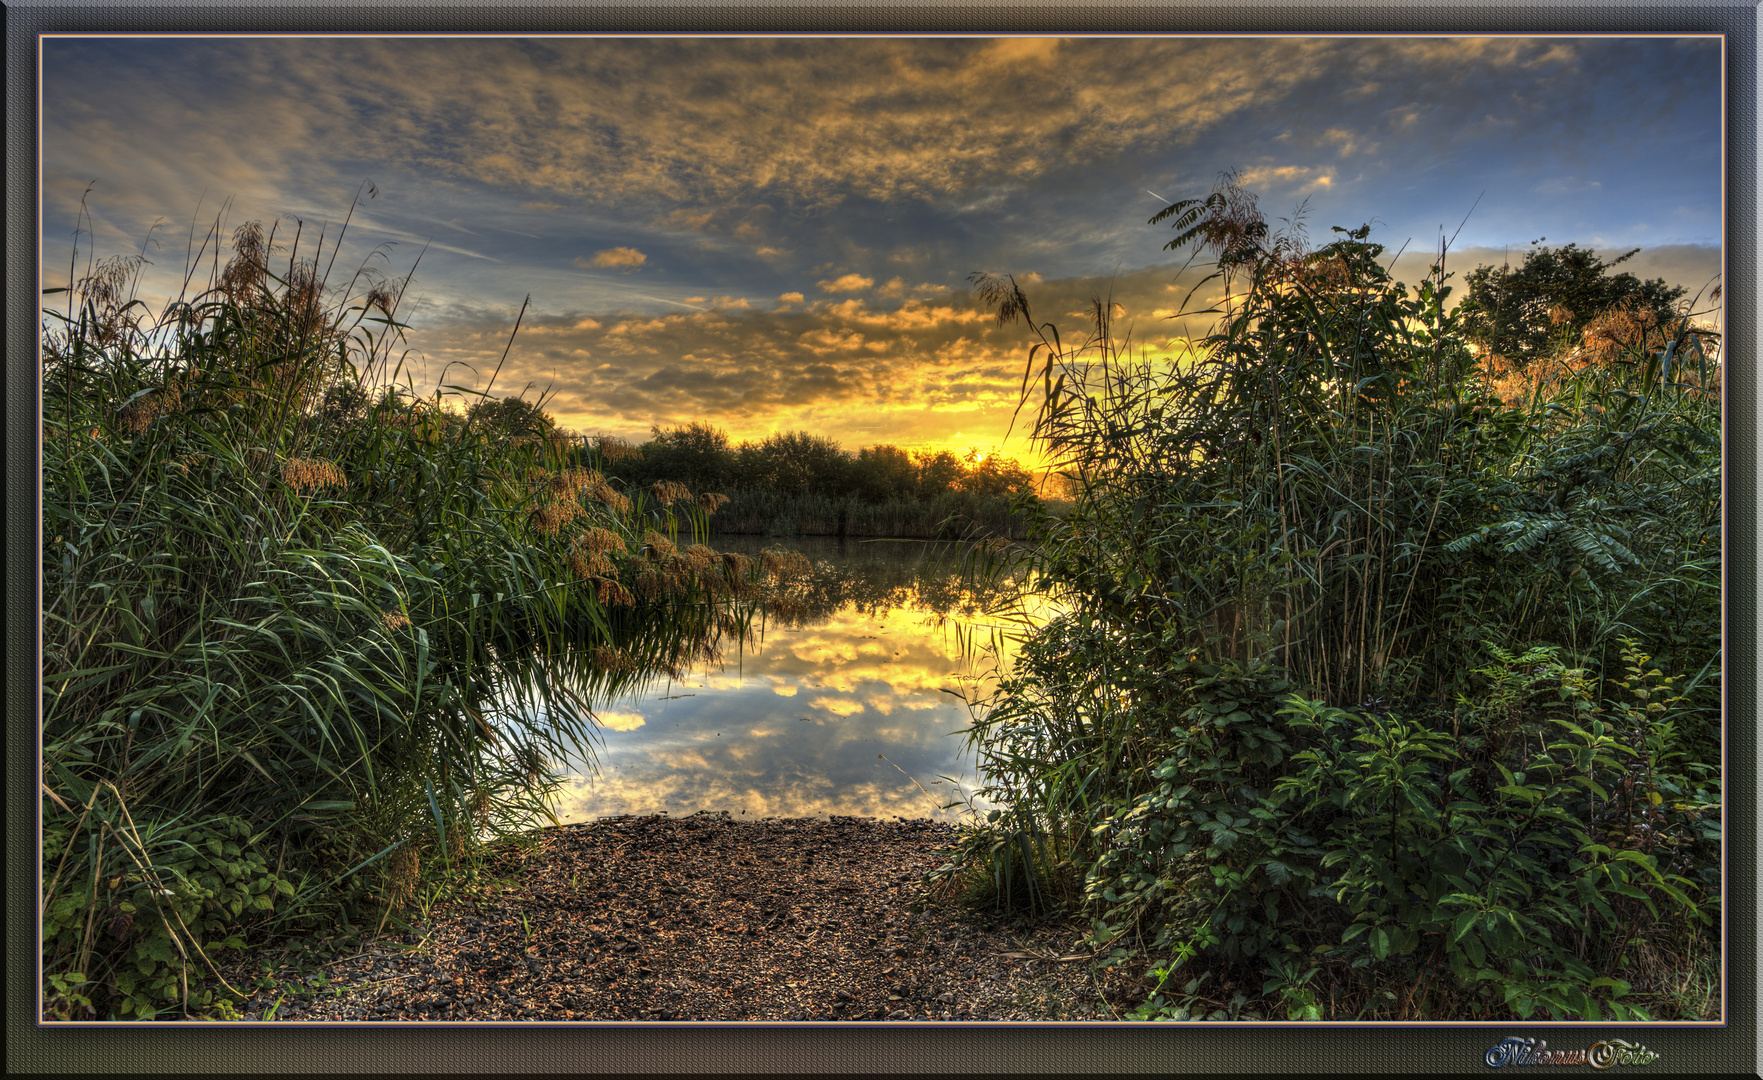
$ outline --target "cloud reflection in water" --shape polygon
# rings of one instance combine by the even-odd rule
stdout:
[[[838,604],[797,627],[774,625],[720,671],[695,672],[682,682],[653,685],[635,699],[606,703],[596,773],[573,761],[556,810],[564,822],[611,815],[721,811],[753,817],[839,815],[956,818],[965,807],[943,808],[971,794],[978,783],[960,731],[971,723],[966,706],[951,694],[974,665],[963,658],[954,626],[935,617],[946,603],[926,599],[923,575],[913,573],[922,545],[864,545],[802,540],[791,542],[816,560],[824,595]],[[722,538],[717,547],[736,548],[740,538]]]

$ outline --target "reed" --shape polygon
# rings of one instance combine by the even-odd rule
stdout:
[[[1301,232],[1271,233],[1249,194],[1228,177],[1216,192],[1158,215],[1217,261],[1201,287],[1223,294],[1216,330],[1177,357],[1135,356],[1103,297],[1079,339],[1036,319],[1015,281],[975,275],[976,290],[1001,320],[1029,326],[1033,435],[1066,476],[1076,501],[1064,517],[1043,516],[1026,551],[1031,581],[1061,615],[1025,626],[1018,664],[973,703],[972,742],[998,814],[973,824],[944,875],[983,896],[1082,910],[1113,963],[1156,967],[1158,991],[1142,1016],[1207,1015],[1197,981],[1207,972],[1263,989],[1262,1009],[1320,1018],[1318,971],[1340,1017],[1640,1018],[1669,1001],[1635,974],[1634,926],[1662,952],[1703,957],[1719,896],[1719,376],[1685,307],[1674,325],[1626,328],[1620,311],[1594,323],[1600,335],[1509,406],[1446,303],[1445,251],[1417,290],[1391,280],[1365,227],[1312,251]],[[1384,1001],[1383,989],[1424,971],[1425,990]]]
[[[210,269],[207,283],[150,314],[134,295],[139,263],[105,261],[56,294],[44,314],[43,641],[44,952],[48,1016],[132,1018],[227,1007],[191,988],[209,953],[297,925],[335,935],[380,927],[425,884],[463,879],[489,838],[523,831],[548,813],[557,759],[593,750],[592,702],[714,655],[723,636],[743,632],[763,589],[689,543],[703,538],[707,511],[673,491],[627,492],[578,467],[575,442],[507,433],[470,419],[462,388],[419,398],[402,374],[400,304],[408,285],[365,268],[340,285],[327,277],[340,239],[248,224],[231,234],[232,256],[222,264],[219,220],[187,260]]]

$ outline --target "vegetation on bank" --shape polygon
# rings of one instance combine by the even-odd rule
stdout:
[[[976,706],[970,737],[997,809],[972,826],[938,878],[975,901],[1081,912],[1107,961],[1145,969],[1155,989],[1134,1015],[1149,1019],[1708,1019],[1717,1008],[1721,863],[1721,378],[1696,312],[1680,302],[1663,317],[1626,305],[1585,316],[1579,335],[1521,363],[1472,346],[1477,309],[1448,309],[1444,254],[1416,290],[1392,281],[1366,226],[1310,250],[1301,232],[1271,233],[1251,196],[1228,177],[1216,192],[1158,214],[1217,263],[1195,292],[1219,295],[1217,328],[1185,360],[1137,359],[1098,298],[1088,339],[1066,346],[1012,280],[975,276],[978,293],[1002,321],[1028,325],[1039,400],[1034,435],[1071,483],[1076,505],[999,561],[1059,603],[1062,616],[1024,629],[1019,661]]]
[[[579,443],[506,423],[518,408],[459,393],[420,398],[398,385],[403,285],[366,267],[340,286],[327,280],[339,239],[281,236],[252,222],[238,229],[223,267],[219,222],[187,264],[216,266],[205,288],[152,314],[133,296],[141,260],[104,260],[52,295],[44,312],[42,909],[45,1017],[74,1019],[229,1013],[229,999],[199,991],[216,952],[297,928],[331,936],[370,932],[477,871],[485,840],[526,829],[547,810],[558,757],[590,751],[595,729],[588,703],[713,655],[805,567],[800,556],[719,554],[701,542],[718,503],[669,484],[627,488],[578,463]]]
[[[658,485],[679,485],[691,491],[714,494],[720,510],[709,523],[711,534],[800,535],[948,540],[995,536],[1026,538],[1028,510],[1040,497],[1035,477],[1009,457],[972,448],[962,457],[948,450],[910,452],[888,443],[847,451],[831,438],[797,430],[733,445],[725,431],[703,421],[670,428],[653,427],[650,440],[637,444],[603,434],[580,439],[573,461],[628,489],[653,489]],[[573,437],[536,403],[509,397],[477,401],[453,422],[469,420],[516,437],[560,439]]]
[[[1559,248],[1547,248],[1536,242],[1518,268],[1482,266],[1471,272],[1465,282],[1465,295],[1459,311],[1463,336],[1488,357],[1500,357],[1507,366],[1523,370],[1535,361],[1591,346],[1595,351],[1602,340],[1619,352],[1623,339],[1622,333],[1602,334],[1599,324],[1621,318],[1656,327],[1676,321],[1681,313],[1678,307],[1687,290],[1660,280],[1644,281],[1627,272],[1610,272],[1640,251],[1635,248],[1606,263],[1594,252],[1571,243]]]
[[[1012,459],[975,450],[960,458],[950,450],[911,452],[883,443],[848,452],[831,439],[805,432],[786,432],[732,446],[726,433],[708,423],[696,422],[671,429],[654,428],[651,439],[637,446],[607,438],[597,439],[594,463],[610,477],[635,486],[674,481],[696,490],[727,494],[729,500],[710,525],[716,534],[811,535],[946,539],[985,535],[1027,536],[1027,507],[1038,500],[1035,478]]]

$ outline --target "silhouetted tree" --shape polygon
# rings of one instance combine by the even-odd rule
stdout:
[[[671,480],[682,483],[696,491],[722,491],[732,485],[736,467],[735,456],[726,433],[709,423],[695,421],[683,426],[670,429],[652,428],[652,439],[641,448],[645,474],[642,481]]]
[[[1519,268],[1483,266],[1470,273],[1466,281],[1467,295],[1461,309],[1465,336],[1485,351],[1504,357],[1509,365],[1520,370],[1535,359],[1579,339],[1588,323],[1607,310],[1622,303],[1663,321],[1673,316],[1673,304],[1687,291],[1658,279],[1644,282],[1631,273],[1610,274],[1610,269],[1636,255],[1638,247],[1605,264],[1595,252],[1569,244],[1561,248],[1533,247]]]
[[[926,451],[912,455],[917,472],[917,489],[920,499],[934,498],[958,487],[964,477],[965,471],[960,460],[950,451],[944,450],[933,453]]]
[[[517,397],[479,399],[467,409],[467,418],[475,426],[485,431],[512,436],[541,435],[556,429],[556,422],[536,404]]]
[[[908,453],[893,445],[879,444],[859,451],[853,470],[855,478],[854,493],[860,498],[873,503],[913,498],[917,485],[917,471]]]

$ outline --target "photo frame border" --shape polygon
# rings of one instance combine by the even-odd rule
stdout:
[[[1280,1071],[1427,1072],[1480,1070],[1489,1047],[1508,1037],[1536,1038],[1568,1050],[1615,1037],[1644,1044],[1659,1056],[1652,1070],[1753,1073],[1757,1065],[1757,380],[1755,363],[1726,370],[1726,730],[1726,1022],[1719,1027],[1658,1024],[1322,1025],[1061,1024],[459,1025],[192,1025],[40,1026],[38,1016],[36,907],[40,614],[40,407],[38,371],[38,36],[50,32],[445,33],[867,34],[1162,33],[1424,34],[1513,33],[1721,33],[1726,39],[1726,355],[1757,357],[1757,8],[1749,2],[1702,4],[1427,6],[1385,4],[1230,7],[1214,4],[979,3],[962,6],[772,4],[714,8],[699,3],[349,7],[296,4],[59,6],[29,1],[10,5],[6,21],[6,362],[5,377],[7,834],[7,1072],[419,1071],[795,1072]]]

